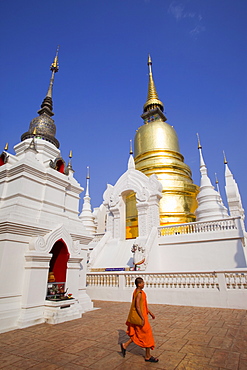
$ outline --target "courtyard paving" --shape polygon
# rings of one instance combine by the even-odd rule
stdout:
[[[150,310],[156,314],[156,320],[150,320],[153,329],[156,345],[153,355],[159,358],[159,363],[144,363],[144,350],[132,344],[128,347],[125,359],[121,356],[119,343],[127,340],[125,323],[130,304],[117,302],[95,301],[94,306],[100,308],[83,314],[82,318],[68,322],[55,325],[44,324],[0,334],[0,369],[45,369],[49,370],[58,369],[87,369],[108,370],[117,369],[121,370],[158,369],[216,369],[247,370],[247,310],[241,310],[160,305],[150,305]]]

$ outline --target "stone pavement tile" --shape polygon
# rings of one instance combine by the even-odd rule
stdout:
[[[54,325],[43,324],[39,324],[39,325],[32,326],[28,328],[24,329],[22,329],[25,333],[31,331],[29,332],[33,332],[37,334],[45,335],[49,335],[49,334],[54,332]]]
[[[165,336],[161,334],[161,335],[154,334],[155,344],[155,349],[159,348],[160,347],[171,338]]]
[[[115,368],[113,369],[120,370],[148,370],[152,369],[159,370],[164,370],[165,368],[163,364],[159,362],[157,363],[151,363],[145,362],[143,359],[143,362],[139,363],[134,363],[134,367],[133,364],[131,361],[127,361],[123,363],[122,363]],[[109,368],[108,368],[109,370],[111,369]]]
[[[10,344],[5,343],[7,342],[0,341],[0,351],[4,351],[2,352],[7,351],[8,351],[8,348],[12,347],[8,345]]]
[[[236,329],[230,328],[227,330],[227,332],[225,337],[229,338],[234,339],[237,337],[239,332],[239,328],[234,328]]]
[[[200,345],[187,344],[181,348],[179,352],[188,354],[188,353],[197,355],[199,356],[211,358],[213,354],[215,351],[215,349]]]
[[[50,362],[41,362],[36,365],[35,365],[30,369],[34,370],[32,369],[39,370],[55,370],[60,369],[59,365],[48,363]]]
[[[221,320],[209,320],[206,324],[206,326],[208,326],[216,328],[216,327],[219,328],[223,327],[225,323],[225,321]]]
[[[244,353],[242,354],[247,354],[247,340],[244,340],[240,338],[241,339],[236,339],[233,344],[232,349],[233,352]]]
[[[22,345],[18,345],[14,344],[15,345],[9,345],[7,349],[8,352],[13,354],[22,356],[24,352],[25,353],[29,353],[35,351],[39,351],[45,349],[49,349],[50,345],[50,343],[43,341],[33,341],[33,343],[27,345],[25,341],[26,340],[23,340]]]
[[[238,339],[242,339],[246,341],[247,341],[247,326],[246,328],[244,327],[242,328],[241,328],[237,331],[236,338]]]
[[[13,364],[21,359],[21,357],[13,354],[6,353],[0,352],[0,369],[1,369]]]
[[[214,336],[208,344],[209,347],[226,350],[230,350],[232,346],[233,342],[233,339],[228,337],[220,337]]]
[[[247,368],[247,355],[243,354],[240,354],[239,365],[239,369],[237,370],[246,370]]]
[[[47,362],[51,364],[58,365],[62,366],[61,365],[65,364],[70,361],[74,360],[77,356],[73,354],[71,354],[65,353],[56,349],[55,351],[52,347],[49,349],[44,349],[28,353],[23,353],[23,357],[34,360],[40,362]]]
[[[240,356],[239,353],[235,353],[227,351],[221,350],[216,349],[209,363],[209,364],[213,366],[217,366],[224,369],[236,370],[238,369],[239,359]]]
[[[77,354],[89,347],[96,344],[97,343],[96,341],[86,340],[81,340],[71,345],[66,345],[66,346],[62,348],[62,350],[64,353]]]
[[[122,364],[126,361],[125,358],[122,357],[120,353],[112,352],[112,353],[102,358],[101,358],[89,366],[90,369],[103,370],[115,369],[118,365]]]
[[[170,333],[173,329],[171,328],[163,328],[162,325],[158,325],[154,327],[152,327],[152,330],[155,337],[158,336],[162,335],[163,336],[167,336],[169,332]]]
[[[209,343],[213,337],[212,335],[206,334],[205,333],[201,331],[200,331],[195,330],[191,331],[183,337],[183,339],[188,340],[188,344],[192,344],[205,345]]]
[[[113,339],[109,338],[109,341],[104,342],[104,343],[99,341],[95,342],[95,346],[100,348],[104,348],[113,351],[119,351],[120,353],[120,342],[114,338]],[[130,349],[130,345],[127,350],[129,351]],[[121,341],[123,342],[127,341],[125,340]]]
[[[94,346],[89,347],[78,353],[77,354],[76,358],[69,362],[77,365],[88,366],[88,367],[91,365],[102,358],[111,354],[112,354],[112,351],[102,348],[100,348],[94,345]]]
[[[81,365],[77,365],[72,363],[70,363],[63,365],[64,366],[58,368],[58,370],[66,369],[67,370],[76,370],[89,369],[89,367]]]
[[[160,368],[162,363],[163,366],[163,369],[170,370],[174,370],[181,362],[185,357],[185,354],[171,351],[165,351],[158,357],[159,359],[159,364]]]
[[[210,329],[211,328],[206,326],[206,321],[205,323],[197,322],[192,321],[189,325],[188,328],[188,329],[202,332],[207,333]]]
[[[39,362],[29,359],[21,358],[21,359],[13,364],[10,365],[10,368],[14,370],[19,369],[26,370],[24,369],[29,369],[36,365],[39,365]],[[5,368],[6,370],[6,367]]]
[[[190,324],[189,320],[185,321],[176,321],[169,327],[173,329],[180,328],[178,329],[183,329],[187,328]]]
[[[160,346],[159,349],[170,351],[178,351],[185,346],[188,342],[188,340],[184,339],[174,338],[170,338]]]
[[[189,330],[183,329],[174,329],[172,330],[168,333],[167,334],[168,337],[171,337],[176,338],[174,337],[182,338],[187,334],[189,333]]]
[[[187,354],[177,367],[178,370],[188,370],[186,369],[201,370],[207,369],[209,368],[209,364],[210,358],[199,356],[192,354]]]
[[[226,369],[233,370],[237,370],[239,369],[239,365],[240,355],[239,353],[231,352],[229,352],[227,358],[226,365]]]
[[[138,346],[134,344],[132,348],[130,348],[130,355],[133,355],[132,360],[136,362],[144,361],[145,355],[145,349]],[[155,349],[151,351],[151,355],[157,358],[164,352],[164,350],[160,348],[155,348]],[[126,353],[126,358],[129,357]]]
[[[211,327],[209,331],[208,330],[207,334],[212,335],[223,336],[223,337],[227,334],[227,330],[229,329],[223,328]]]

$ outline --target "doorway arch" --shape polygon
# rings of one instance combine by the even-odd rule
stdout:
[[[133,191],[128,191],[124,196],[125,201],[126,213],[126,239],[133,239],[138,237],[138,212],[136,204],[137,202],[136,197],[136,193]]]
[[[67,268],[67,263],[70,256],[68,249],[66,245],[62,239],[61,239],[57,241],[56,241],[52,248],[50,252],[52,255],[50,262],[49,272],[53,272],[55,279],[56,282],[66,282]]]

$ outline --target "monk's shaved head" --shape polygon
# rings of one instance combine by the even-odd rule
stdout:
[[[140,277],[139,277],[135,279],[135,284],[138,289],[138,285],[143,282],[143,279]]]

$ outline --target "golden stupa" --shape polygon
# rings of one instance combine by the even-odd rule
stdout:
[[[137,131],[135,137],[134,153],[136,168],[148,176],[156,174],[163,187],[162,193],[163,195],[160,201],[160,224],[164,225],[172,223],[185,223],[195,221],[195,211],[197,207],[197,203],[196,196],[199,190],[198,186],[193,184],[190,167],[184,163],[184,159],[179,149],[179,145],[177,135],[173,127],[166,122],[166,118],[163,112],[164,108],[163,104],[159,99],[155,86],[152,73],[152,63],[150,55],[148,59],[149,75],[149,81],[147,101],[144,105],[142,117],[145,123]]]

